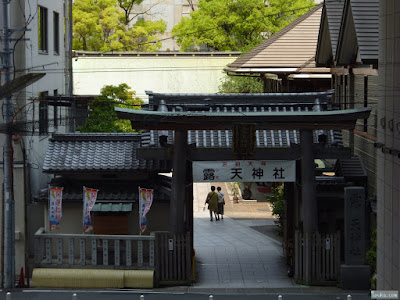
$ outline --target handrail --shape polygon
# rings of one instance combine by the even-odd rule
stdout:
[[[77,266],[84,266],[86,265],[107,267],[111,268],[118,267],[126,267],[130,268],[135,265],[142,268],[147,267],[154,268],[155,260],[155,235],[110,235],[80,234],[46,233],[44,228],[39,228],[35,234],[35,262],[39,265],[47,265],[51,264]]]
[[[155,238],[154,236],[148,235],[108,235],[86,234],[67,234],[59,233],[61,234],[53,233],[49,233],[45,232],[44,228],[40,228],[35,234],[35,236],[42,236],[48,238],[89,238],[87,239],[94,238],[98,239],[119,240],[154,240]]]

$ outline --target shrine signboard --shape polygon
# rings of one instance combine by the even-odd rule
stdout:
[[[250,182],[254,181],[259,182],[295,182],[296,176],[296,160],[236,160],[232,161],[197,161],[193,162],[193,182]]]

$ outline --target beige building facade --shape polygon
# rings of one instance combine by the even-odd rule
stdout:
[[[160,40],[162,40],[162,46],[160,51],[176,51],[180,49],[172,37],[172,28],[179,23],[182,17],[189,17],[191,12],[197,8],[198,0],[145,0],[139,5],[134,6],[131,15],[136,16],[133,21],[134,22],[140,20],[148,20],[155,21],[160,19],[165,20],[167,24],[167,28],[165,33],[159,36]]]

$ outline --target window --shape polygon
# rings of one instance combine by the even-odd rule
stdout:
[[[58,115],[58,102],[56,98],[54,101],[54,117],[53,115],[54,121],[53,119],[54,124],[55,125],[53,125],[55,129],[57,129],[59,124],[58,125],[59,120]],[[55,88],[54,93],[53,91],[55,97],[58,96],[58,90],[56,89]]]
[[[61,53],[60,52],[59,33],[59,14],[56,12],[54,12],[53,15],[53,27],[54,25],[53,31],[54,49],[54,53],[57,54]]]
[[[48,53],[48,21],[47,8],[39,6],[38,13],[39,14],[38,19],[38,24],[39,26],[38,30],[38,34],[39,52],[46,53]]]
[[[368,107],[368,76],[364,76],[364,106],[365,108]],[[364,132],[368,132],[368,119],[366,118],[364,119],[363,130]]]
[[[48,94],[48,92],[47,91],[39,93],[39,97],[40,101],[39,102],[39,135],[47,135],[48,131],[48,103],[45,99]]]
[[[344,88],[343,95],[344,105],[343,109],[347,109],[347,101],[348,85],[348,76],[344,75],[343,78]]]

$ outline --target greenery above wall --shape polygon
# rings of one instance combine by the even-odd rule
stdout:
[[[314,0],[270,0],[266,1],[262,0],[199,0],[198,9],[191,12],[189,17],[185,17],[172,29],[175,39],[180,46],[182,51],[189,51],[193,50],[195,46],[205,45],[209,50],[224,51],[240,51],[245,52],[253,48],[264,40],[280,30],[311,9],[315,6]]]
[[[129,91],[130,87],[124,83],[118,86],[108,85],[103,87],[101,91],[101,95],[89,104],[89,114],[84,126],[77,127],[77,130],[81,132],[133,132],[130,120],[122,120],[118,119],[114,107],[125,107],[133,109],[141,109],[141,104],[143,104],[143,100],[135,96],[135,91]]]
[[[75,0],[73,3],[73,50],[96,51],[156,51],[162,46],[157,35],[165,32],[167,25],[164,20],[146,21],[142,18],[138,19],[139,14],[131,14],[131,10],[134,4],[139,4],[144,0]]]
[[[221,83],[218,88],[220,93],[263,93],[263,83],[260,77],[256,77],[228,76],[227,75],[221,79]]]

